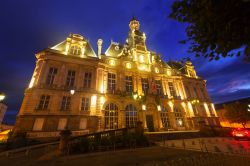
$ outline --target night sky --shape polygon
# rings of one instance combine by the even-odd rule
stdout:
[[[142,31],[146,32],[148,48],[160,54],[165,61],[172,60],[178,60],[190,56],[196,68],[198,75],[204,77],[207,81],[207,87],[212,100],[216,103],[242,98],[250,96],[250,64],[245,63],[241,58],[228,58],[218,61],[210,62],[206,59],[202,58],[197,59],[191,54],[187,53],[188,45],[179,44],[178,41],[186,38],[185,33],[185,29],[186,25],[168,18],[173,0],[149,0],[145,1],[139,0],[58,0],[3,0],[0,6],[0,59],[1,63],[0,68],[0,91],[6,94],[6,101],[8,108],[6,122],[13,123],[15,115],[19,111],[23,97],[24,90],[28,85],[35,67],[35,53],[43,49],[57,44],[65,39],[71,33],[79,33],[89,40],[93,48],[97,50],[96,42],[98,38],[102,38],[104,42],[103,50],[106,50],[111,40],[118,42],[124,43],[126,39],[129,29],[128,25],[129,21],[134,14],[140,22]]]

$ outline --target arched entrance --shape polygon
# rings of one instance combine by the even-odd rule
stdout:
[[[147,104],[146,111],[146,115],[145,113],[146,118],[146,122],[148,130],[148,131],[153,132],[155,131],[155,127],[154,122],[156,117],[155,114],[157,112],[157,108],[155,104]]]

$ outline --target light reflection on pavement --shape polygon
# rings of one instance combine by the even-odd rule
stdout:
[[[159,145],[165,147],[174,148],[187,149],[200,151],[207,152],[218,152],[241,155],[246,155],[250,156],[250,141],[246,141],[240,140],[242,141],[237,141],[232,138],[226,137],[213,137],[209,138],[196,138],[192,139],[172,140],[167,140],[159,142],[156,143]]]

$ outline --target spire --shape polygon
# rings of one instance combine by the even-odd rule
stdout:
[[[133,21],[138,21],[134,15],[133,15],[130,21],[130,22]]]

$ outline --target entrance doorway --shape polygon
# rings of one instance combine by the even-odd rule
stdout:
[[[146,115],[146,119],[147,127],[149,131],[150,132],[154,132],[154,126],[153,119],[153,115]]]

